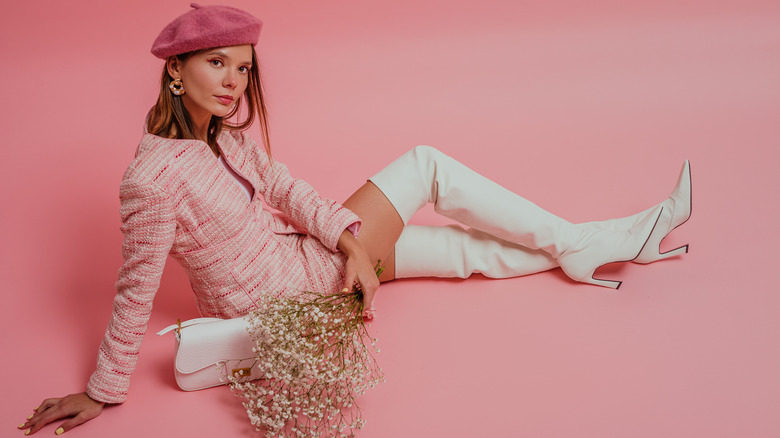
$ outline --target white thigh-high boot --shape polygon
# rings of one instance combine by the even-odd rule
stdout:
[[[595,269],[609,263],[634,260],[641,251],[648,239],[662,211],[662,207],[656,207],[629,228],[616,230],[601,226],[596,222],[573,224],[554,215],[482,176],[448,156],[429,146],[417,146],[394,161],[370,179],[388,198],[406,224],[414,213],[429,202],[434,204],[435,211],[459,222],[502,239],[534,249],[542,249],[551,255],[569,277],[575,280],[616,289],[622,282],[593,279]]]
[[[558,267],[556,260],[547,252],[540,250],[533,250],[524,246],[502,240],[492,235],[472,228],[467,230],[455,224],[444,226],[406,225],[395,246],[395,278],[409,278],[423,276],[453,278],[467,278],[473,273],[480,273],[489,278],[506,278],[527,275],[552,269]]]

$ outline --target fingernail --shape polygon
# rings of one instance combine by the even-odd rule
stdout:
[[[344,293],[350,292],[349,291],[349,289],[348,288],[345,288],[341,291]]]
[[[35,408],[34,409],[36,412],[40,407],[40,405]]]
[[[55,433],[56,435],[60,435],[64,433],[64,428],[62,427],[58,427],[60,428],[56,429]]]
[[[29,435],[30,433],[30,429],[29,429],[25,431],[25,435]]]
[[[18,428],[20,429],[24,427],[26,423],[23,423],[19,425]]]

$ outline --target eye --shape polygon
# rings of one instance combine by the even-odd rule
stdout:
[[[239,68],[239,72],[241,72],[243,74],[248,74],[250,70],[250,67],[246,66],[242,66],[240,67]]]
[[[215,67],[221,67],[223,64],[221,60],[217,59],[213,59],[208,61]]]

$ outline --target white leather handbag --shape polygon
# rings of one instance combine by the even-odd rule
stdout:
[[[247,330],[249,323],[244,317],[231,319],[200,318],[179,322],[156,333],[161,336],[172,330],[175,330],[176,347],[174,365],[175,376],[178,386],[185,391],[193,391],[212,387],[228,383],[226,379],[226,373],[241,381],[258,379],[262,374],[257,365],[257,360],[252,350],[254,344]]]

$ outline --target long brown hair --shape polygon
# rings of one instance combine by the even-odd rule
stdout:
[[[260,76],[258,59],[254,47],[252,47],[252,65],[249,71],[248,84],[244,93],[237,101],[235,107],[230,113],[223,117],[212,116],[209,125],[207,142],[211,148],[216,148],[216,140],[222,129],[245,130],[251,126],[257,115],[265,150],[270,157],[270,143],[267,112],[263,92],[263,88]],[[195,130],[191,119],[182,101],[181,96],[174,95],[168,87],[173,78],[168,74],[167,63],[163,67],[158,98],[155,104],[148,113],[147,120],[147,129],[149,133],[162,137],[174,139],[196,139]],[[234,124],[227,121],[237,113],[241,107],[241,100],[244,100],[248,113],[245,120]],[[188,52],[177,56],[180,61],[184,61],[197,52]]]

